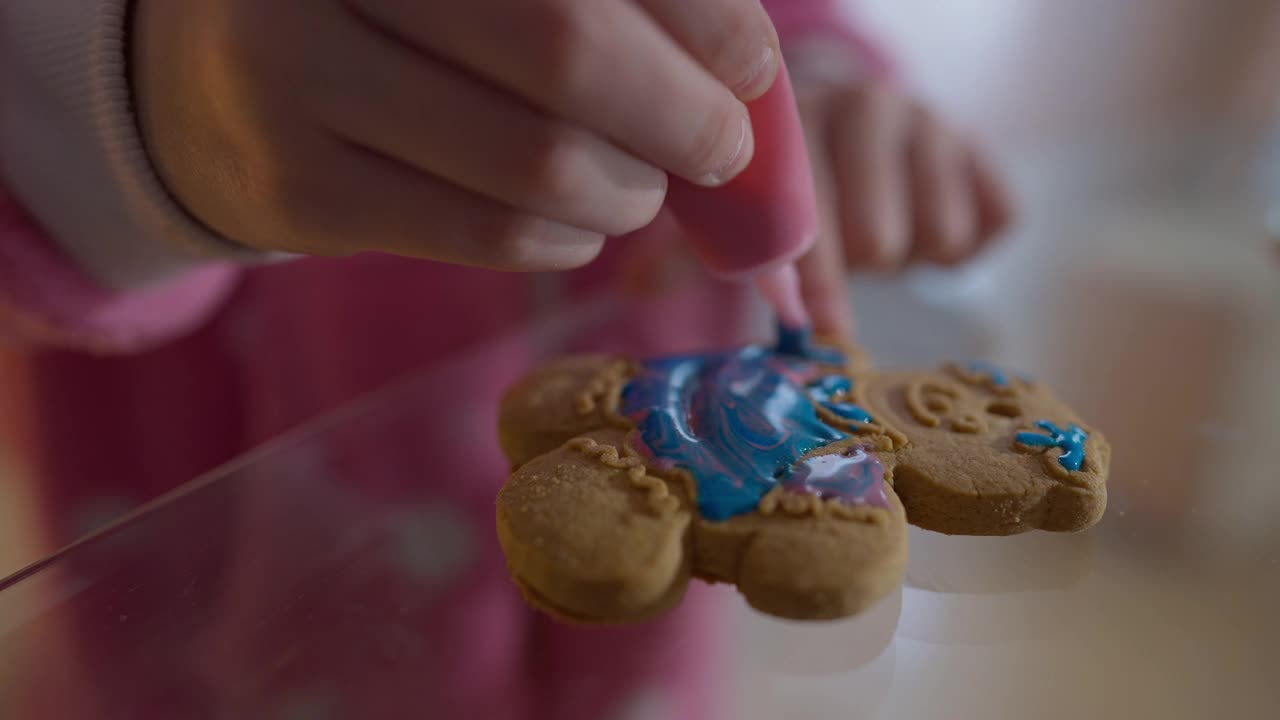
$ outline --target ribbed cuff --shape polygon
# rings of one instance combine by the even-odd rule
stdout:
[[[77,269],[0,187],[0,341],[26,346],[51,346],[105,353],[133,352],[153,347],[199,326],[218,309],[234,289],[239,272],[233,264],[208,264],[175,278],[132,291],[110,291],[98,286]]]
[[[0,7],[0,167],[7,188],[53,237],[60,249],[103,287],[121,289],[154,285],[211,260],[259,262],[274,258],[221,239],[192,219],[170,196],[150,164],[132,111],[127,66],[128,0],[6,0]]]

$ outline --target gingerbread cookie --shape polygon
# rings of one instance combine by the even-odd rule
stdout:
[[[987,365],[949,366],[937,372],[878,372],[864,367],[853,351],[817,347],[802,333],[782,331],[778,345],[636,361],[603,357],[566,358],[530,375],[507,392],[501,409],[500,440],[515,469],[497,498],[497,530],[515,580],[531,603],[561,618],[585,622],[623,622],[645,619],[678,603],[691,577],[735,584],[751,606],[769,614],[796,619],[838,618],[857,613],[900,584],[906,562],[906,523],[950,534],[1006,535],[1033,529],[1076,531],[1092,526],[1103,514],[1109,449],[1105,439],[1037,383]]]

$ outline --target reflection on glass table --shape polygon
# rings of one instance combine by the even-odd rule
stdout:
[[[1264,237],[1244,213],[1132,202],[1080,224],[1036,231],[1074,234],[1075,242],[1029,242],[969,276],[942,282],[863,282],[858,291],[865,343],[888,365],[931,363],[949,356],[1001,360],[1048,382],[1109,436],[1115,449],[1108,514],[1096,529],[1077,535],[1029,534],[1011,538],[949,537],[913,530],[905,586],[860,617],[836,623],[806,624],[773,620],[750,611],[728,589],[697,587],[681,611],[651,625],[611,630],[569,629],[527,611],[507,576],[491,523],[493,497],[508,469],[495,448],[494,411],[505,377],[484,388],[461,387],[456,378],[532,334],[547,354],[555,351],[565,327],[544,327],[495,341],[303,428],[0,583],[0,717],[81,718],[683,717],[701,709],[729,718],[1186,718],[1259,715],[1277,706],[1280,635],[1280,478],[1272,456],[1280,419],[1280,276]],[[609,323],[607,301],[574,322]]]
[[[497,448],[496,413],[500,393],[530,347],[553,348],[622,318],[608,298],[553,324],[532,327],[492,340],[237,460],[0,584],[0,717],[77,718],[384,718],[417,717],[553,718],[606,717],[638,707],[692,713],[709,702],[718,617],[704,619],[718,601],[706,592],[693,594],[682,610],[647,626],[596,630],[560,625],[529,610],[509,580],[493,527],[493,499],[509,469]]]

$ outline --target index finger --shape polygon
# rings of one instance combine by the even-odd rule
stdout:
[[[553,115],[602,135],[644,160],[698,185],[719,186],[736,176],[751,160],[754,144],[746,108],[723,83],[702,66],[641,8],[622,0],[473,0],[463,3],[410,0],[350,0],[368,19],[389,34],[422,51],[466,70]]]
[[[819,214],[818,234],[812,249],[798,260],[796,266],[800,276],[801,293],[811,317],[815,334],[844,341],[852,341],[854,334],[854,315],[848,294],[846,268],[839,215],[840,199],[830,151],[826,144],[825,105],[831,101],[826,97],[800,99],[802,122],[805,128]]]
[[[637,0],[657,22],[698,61],[742,100],[750,101],[762,96],[769,88],[778,74],[780,51],[778,36],[771,20],[758,0]]]

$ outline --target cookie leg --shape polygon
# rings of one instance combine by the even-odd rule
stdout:
[[[846,518],[827,511],[816,513],[787,511],[780,505],[768,513],[759,511],[723,522],[700,521],[697,528],[698,568],[710,578],[735,583],[749,605],[768,614],[791,619],[836,619],[859,613],[899,586],[906,565],[906,521],[903,506],[891,489],[885,488],[890,507],[884,509],[863,507]]]
[[[514,579],[530,603],[566,620],[582,622],[626,622],[644,619],[676,605],[683,595],[691,573],[688,531],[691,519],[690,503],[681,490],[645,473],[643,463],[625,448],[625,433],[608,428],[577,438],[524,464],[511,477],[497,497],[498,534]]]

